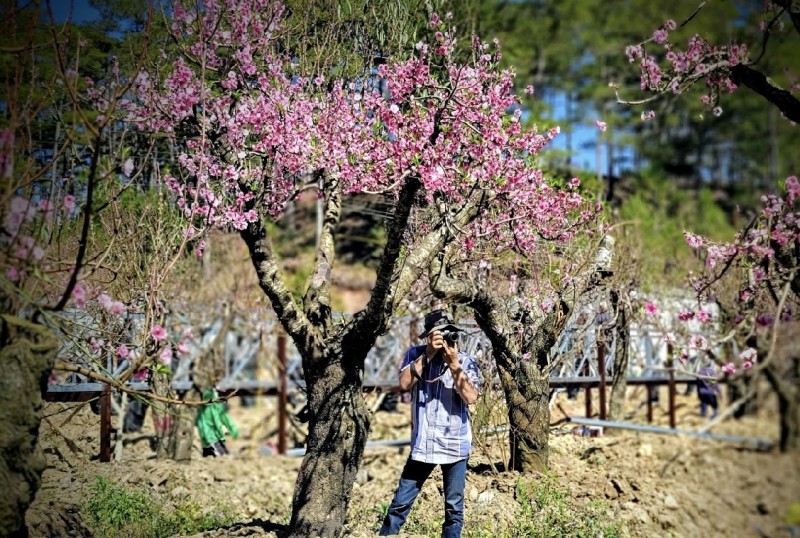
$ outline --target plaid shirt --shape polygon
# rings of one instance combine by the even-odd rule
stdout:
[[[411,458],[417,461],[435,464],[453,463],[468,457],[471,449],[472,433],[469,417],[468,407],[456,390],[452,373],[438,354],[421,373],[422,381],[418,380],[412,388],[412,417]],[[467,353],[459,351],[458,355],[461,366],[472,383],[479,389],[481,380],[481,375],[475,360]],[[412,347],[407,351],[400,370],[407,368],[415,360],[426,351],[426,345]]]

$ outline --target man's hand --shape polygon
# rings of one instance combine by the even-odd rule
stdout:
[[[438,352],[444,348],[445,344],[444,339],[440,331],[437,330],[428,335],[427,339],[427,343],[426,354],[428,360],[431,360]]]
[[[457,343],[450,345],[445,341],[443,339],[443,359],[445,363],[451,370],[455,371],[459,370],[461,366],[458,358],[458,354]]]

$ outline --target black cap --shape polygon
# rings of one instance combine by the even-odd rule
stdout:
[[[420,338],[426,338],[432,331],[447,329],[451,331],[462,331],[462,329],[455,325],[451,316],[446,310],[435,310],[426,315],[424,319],[424,332],[420,334]]]

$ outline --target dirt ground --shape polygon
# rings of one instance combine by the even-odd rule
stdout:
[[[562,424],[552,429],[550,467],[576,507],[600,498],[606,501],[609,520],[620,521],[629,537],[791,537],[785,522],[788,505],[800,501],[800,459],[797,455],[755,450],[742,444],[620,430],[595,438],[573,436],[571,424]],[[47,404],[41,439],[48,461],[41,488],[26,518],[32,537],[90,536],[80,513],[98,476],[109,477],[113,482],[146,488],[166,499],[190,499],[205,507],[224,507],[235,515],[236,524],[196,536],[206,538],[233,536],[278,536],[288,519],[299,458],[264,454],[276,437],[267,437],[275,427],[274,398],[261,398],[252,407],[243,407],[238,399],[231,400],[230,414],[243,435],[229,442],[231,457],[201,459],[199,443],[191,462],[184,464],[156,460],[149,442],[153,427],[149,415],[143,432],[123,435],[122,460],[103,464],[95,460],[99,449],[99,418],[85,406],[75,412],[76,404]],[[506,440],[502,434],[481,435],[471,458],[472,472],[468,474],[465,535],[474,526],[503,528],[503,520],[515,516],[515,486],[520,477],[514,473],[494,474],[488,464],[502,461]],[[375,536],[382,504],[389,502],[408,451],[407,447],[368,447],[354,488],[345,535],[355,537]],[[713,432],[776,440],[778,435],[775,403],[764,401],[759,416],[727,421],[715,427]],[[370,439],[408,439],[410,422],[407,405],[400,404],[397,412],[376,412]],[[435,476],[426,483],[409,520],[436,519],[442,511],[440,483]],[[697,414],[696,396],[678,396],[678,427],[693,431],[707,422]],[[633,391],[630,398],[629,422],[647,423],[641,395]],[[572,401],[560,394],[556,401],[567,413],[583,417],[583,395]],[[654,424],[667,425],[666,389],[662,389],[661,406],[656,408]],[[552,422],[564,418],[560,410],[553,406]]]

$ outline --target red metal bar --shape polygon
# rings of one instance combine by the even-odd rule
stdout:
[[[281,454],[286,454],[287,446],[286,432],[287,418],[287,405],[288,401],[287,378],[286,336],[281,330],[277,337],[277,350],[280,367],[280,382],[278,412],[278,452]]]
[[[106,384],[100,397],[100,462],[111,462],[111,393],[110,386]]]
[[[584,388],[585,392],[585,415],[588,419],[592,417],[592,405],[591,386],[587,384]]]
[[[598,341],[597,345],[598,361],[599,374],[600,378],[599,391],[599,416],[601,420],[606,420],[606,378],[605,355],[605,345],[602,341]]]

